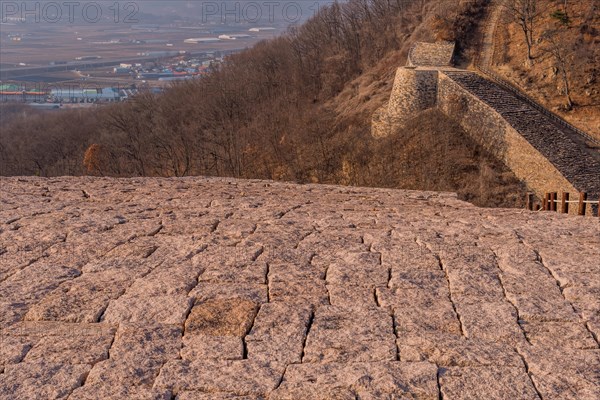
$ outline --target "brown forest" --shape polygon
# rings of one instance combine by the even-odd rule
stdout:
[[[420,189],[456,191],[463,198],[480,205],[513,206],[520,204],[525,188],[501,163],[481,151],[458,126],[434,110],[417,117],[411,127],[382,140],[370,137],[370,115],[388,96],[395,67],[404,63],[407,50],[415,40],[456,39],[463,57],[468,57],[474,31],[486,1],[353,0],[325,8],[308,22],[284,35],[232,56],[202,79],[177,84],[161,95],[143,94],[126,103],[86,110],[39,112],[16,106],[2,106],[2,134],[0,142],[0,172],[4,175],[42,175],[172,176],[209,175]]]

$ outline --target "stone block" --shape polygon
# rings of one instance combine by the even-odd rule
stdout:
[[[86,335],[78,335],[46,336],[40,339],[30,350],[25,358],[25,362],[33,362],[37,360],[42,360],[46,362],[60,364],[87,364],[92,365],[108,358],[108,353],[114,338],[115,329],[108,330],[99,330]]]
[[[191,334],[183,336],[183,346],[181,350],[181,358],[190,361],[194,361],[208,359],[235,360],[244,358],[244,343],[241,337],[233,336],[218,336],[198,334]]]
[[[93,366],[86,380],[86,386],[98,388],[113,388],[143,386],[152,386],[152,385],[162,366],[163,362],[161,358],[150,357],[146,359],[139,357],[117,357],[117,359],[110,359],[99,362]]]
[[[321,362],[360,362],[391,361],[396,360],[397,352],[391,315],[383,309],[375,307],[369,308],[354,307],[345,309],[340,307],[330,306],[322,306],[316,310],[314,320],[307,337],[302,363]]]
[[[243,337],[249,332],[258,311],[258,305],[252,301],[240,299],[232,299],[224,300],[216,299],[205,301],[197,302],[191,311],[185,323],[185,334],[190,335],[195,334],[215,336],[228,336]]]
[[[429,330],[460,334],[461,330],[459,321],[451,303],[447,289],[436,293],[420,289],[407,290],[399,289],[393,290],[385,288],[377,288],[376,292],[379,303],[382,307],[389,307],[393,312],[396,332],[400,335],[409,332],[431,331]]]
[[[308,400],[319,400],[332,399],[341,400],[361,398],[369,399],[384,398],[407,398],[427,400],[438,400],[437,375],[437,369],[435,365],[426,362],[416,363],[390,362],[374,362],[372,363],[357,363],[293,364],[288,367],[280,387],[272,393],[270,400],[293,400],[301,398]]]
[[[523,365],[521,358],[513,349],[503,344],[477,339],[467,339],[461,336],[451,334],[424,332],[417,335],[402,335],[397,341],[401,361],[408,362],[428,361],[442,367],[470,367],[485,366],[494,367],[499,365],[504,366],[519,367]]]
[[[117,360],[152,360],[163,361],[179,358],[179,352],[182,345],[182,331],[180,326],[164,324],[130,323],[121,323],[116,333],[114,342],[110,350],[110,358]]]
[[[376,306],[375,295],[375,288],[351,285],[327,285],[326,287],[329,294],[329,300],[331,305],[349,308],[347,307],[359,306],[367,308]]]
[[[526,372],[524,367],[509,367],[505,366],[481,367],[453,367],[441,370],[439,379],[440,383],[441,392],[444,399],[512,399],[523,399],[540,400],[532,383]]]
[[[518,324],[518,316],[516,311],[512,305],[506,301],[501,302],[485,303],[473,302],[459,302],[455,305],[461,321],[465,336],[469,338],[474,338],[505,343],[511,345],[523,342],[525,338]]]
[[[0,394],[10,396],[9,398],[20,399],[64,399],[76,388],[82,385],[91,367],[84,364],[66,364],[62,363],[56,364],[43,361],[38,361],[30,363],[22,362],[14,365],[10,364],[5,366],[4,373],[0,375]]]
[[[152,296],[144,294],[136,295],[125,294],[117,299],[110,302],[103,316],[103,321],[110,323],[132,322],[133,323],[166,324],[182,325],[193,303],[193,298],[183,295],[174,295]]]
[[[521,345],[519,350],[527,363],[530,373],[535,384],[543,398],[571,399],[596,398],[600,397],[600,357],[600,350],[596,349],[585,350]]]
[[[255,359],[263,361],[275,361],[287,364],[301,362],[302,355],[306,334],[312,315],[311,308],[275,302],[263,305],[258,313],[251,331],[245,338],[248,352],[248,359]]]
[[[283,375],[285,367],[281,364],[249,360],[205,360],[194,362],[172,360],[165,364],[155,382],[154,388],[171,390],[176,393],[183,391],[200,391],[210,393],[226,393],[245,396],[266,396],[278,386]]]
[[[591,349],[597,349],[598,345],[588,330],[583,322],[549,322],[527,321],[520,321],[520,324],[529,342],[534,345],[538,346],[558,348]]]

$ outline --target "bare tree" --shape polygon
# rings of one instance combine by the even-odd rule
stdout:
[[[532,51],[535,40],[535,34],[539,17],[544,13],[544,8],[539,0],[509,0],[504,4],[511,16],[520,27],[524,35],[526,46],[527,44],[527,55],[529,61],[533,59]]]
[[[573,102],[571,96],[571,85],[569,77],[574,67],[574,58],[575,60],[574,50],[566,44],[566,41],[562,39],[560,31],[555,30],[547,32],[543,37],[545,45],[544,47],[544,51],[551,55],[555,63],[555,67],[557,71],[557,75],[561,78],[563,86],[563,92],[566,98],[566,106],[569,110],[573,107]]]

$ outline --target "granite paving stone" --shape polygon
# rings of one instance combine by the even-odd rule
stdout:
[[[441,393],[444,399],[468,399],[472,400],[481,399],[523,399],[540,400],[535,388],[526,372],[524,367],[509,367],[501,365],[493,367],[452,367],[441,371],[440,376]]]
[[[175,393],[186,390],[212,392],[220,392],[241,395],[252,395],[265,396],[275,389],[279,384],[286,368],[281,364],[250,360],[207,360],[190,362],[178,360],[173,360],[166,363],[161,370],[154,384],[155,388],[161,389],[165,388]]]
[[[352,362],[391,361],[396,360],[397,352],[392,318],[387,310],[377,307],[364,308],[360,307],[345,308],[336,306],[322,306],[316,311],[310,332],[308,334],[302,363],[319,362]]]
[[[289,365],[280,387],[269,397],[274,400],[290,400],[300,398],[310,400],[336,399],[334,400],[364,398],[368,399],[385,398],[408,398],[428,400],[438,399],[438,392],[436,375],[437,371],[436,365],[425,362],[412,363],[394,362],[375,362],[371,363],[334,363],[318,364],[306,363]]]
[[[313,313],[311,307],[293,305],[280,302],[275,302],[262,305],[260,309],[250,332],[245,338],[249,359],[259,359],[265,361],[272,360],[288,364],[301,362],[304,345],[309,324],[312,323]]]
[[[19,177],[0,180],[0,399],[133,400],[194,400],[557,399],[600,399],[600,265],[599,218],[505,209],[483,209],[459,200],[456,194],[220,178],[58,178]]]
[[[569,399],[584,398],[600,398],[600,349],[570,349],[541,346],[530,346],[524,345],[519,347],[519,351],[527,363],[531,377],[543,398]]]

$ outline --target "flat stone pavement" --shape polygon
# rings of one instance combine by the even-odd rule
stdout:
[[[0,399],[229,399],[244,400],[269,399],[600,399],[600,223],[597,218],[499,209],[481,209],[457,200],[452,194],[198,178],[183,179],[3,178],[0,182]]]

